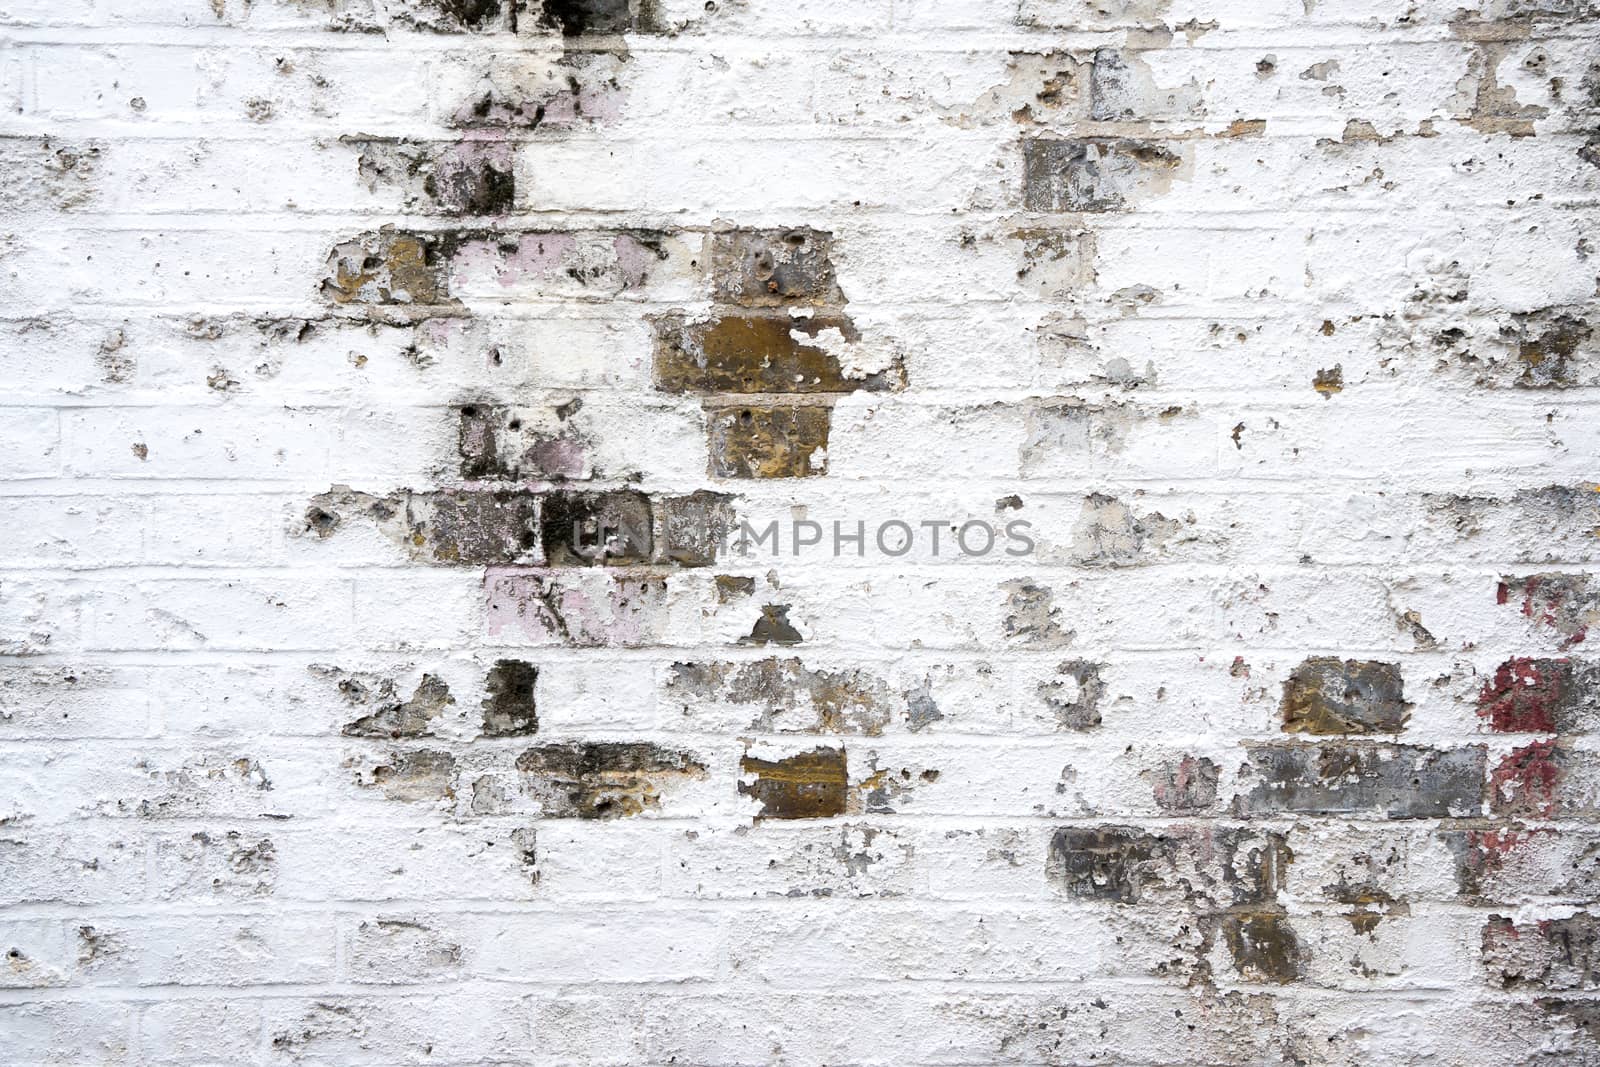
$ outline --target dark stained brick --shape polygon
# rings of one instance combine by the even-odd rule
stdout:
[[[1256,783],[1233,798],[1233,812],[1241,816],[1278,813],[1327,814],[1361,814],[1399,818],[1432,818],[1476,815],[1481,812],[1486,754],[1482,746],[1440,750],[1418,746],[1365,742],[1325,742],[1321,743],[1246,744],[1247,765],[1240,770],[1241,785]]]
[[[1164,883],[1173,865],[1175,842],[1166,836],[1127,826],[1103,826],[1088,828],[1063,828],[1056,830],[1050,842],[1047,873],[1069,896],[1137,904],[1148,885]]]
[[[622,565],[650,562],[654,551],[654,515],[649,496],[633,490],[616,492],[552,494],[544,499],[540,521],[541,536],[547,563],[553,566],[611,564]]]
[[[705,775],[706,766],[689,753],[642,742],[576,742],[541,746],[524,751],[515,761],[526,793],[541,803],[545,817],[593,819],[608,819],[631,816],[660,805],[662,790],[675,781]]]
[[[483,733],[487,736],[521,736],[536,733],[538,728],[535,693],[539,669],[532,664],[517,660],[502,659],[495,662],[488,672],[485,683],[486,695],[483,701]]]

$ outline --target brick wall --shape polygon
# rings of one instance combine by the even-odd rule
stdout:
[[[1560,1065],[1600,1062],[1600,663],[1589,658],[1600,613],[1600,213],[1600,10],[1584,0],[76,0],[0,0],[0,495],[0,1059],[15,1065],[1117,1064]]]

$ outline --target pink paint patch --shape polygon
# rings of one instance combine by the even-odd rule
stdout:
[[[509,288],[527,280],[546,278],[564,269],[568,261],[578,250],[577,239],[569,234],[528,233],[496,239],[478,239],[464,243],[452,261],[453,274],[469,276],[492,273],[501,286]]]
[[[624,289],[639,288],[648,278],[651,267],[661,258],[657,252],[645,245],[632,235],[620,234],[613,240],[613,246]]]

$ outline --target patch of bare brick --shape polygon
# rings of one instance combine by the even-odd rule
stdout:
[[[1399,664],[1338,659],[1334,657],[1311,657],[1296,667],[1284,684],[1282,708],[1284,732],[1318,734],[1401,733],[1409,716],[1409,704],[1405,701]]]
[[[526,750],[516,758],[515,766],[520,776],[522,790],[539,804],[545,818],[611,819],[632,816],[661,806],[663,794],[670,791],[674,781],[704,776],[707,767],[691,754],[641,742],[554,743]]]
[[[486,695],[482,703],[483,715],[483,731],[486,736],[520,736],[536,733],[538,729],[536,698],[538,667],[525,661],[510,659],[496,660],[489,670],[485,682]]]
[[[1233,796],[1233,813],[1242,816],[1279,813],[1364,815],[1395,819],[1478,815],[1483,807],[1485,751],[1481,746],[1441,749],[1382,743],[1329,741],[1310,744],[1246,744],[1246,762],[1240,769],[1240,782],[1249,788]]]
[[[761,819],[799,819],[822,818],[845,814],[850,785],[844,748],[820,747],[771,760],[745,755],[740,762],[740,772],[753,780],[739,783],[739,792],[750,796],[761,805],[756,818]]]

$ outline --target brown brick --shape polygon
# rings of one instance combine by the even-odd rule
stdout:
[[[1247,980],[1287,984],[1299,976],[1301,951],[1297,938],[1287,919],[1274,912],[1246,912],[1223,916],[1222,933],[1237,971]]]
[[[888,390],[899,385],[899,372],[879,372],[858,377],[847,377],[837,358],[823,347],[794,336],[816,338],[826,330],[836,330],[847,341],[858,339],[857,331],[848,317],[828,311],[797,318],[784,311],[720,314],[704,322],[691,322],[679,311],[655,317],[655,382],[659,391],[705,395],[724,393],[822,394]]]
[[[708,427],[709,474],[723,478],[758,479],[811,477],[826,473],[826,455],[831,423],[831,409],[820,404],[771,407],[709,408]]]
[[[842,748],[818,747],[813,750],[771,761],[746,755],[741,758],[740,769],[743,774],[756,776],[752,783],[739,783],[739,793],[753,797],[763,805],[756,818],[796,819],[829,817],[845,814],[848,791],[847,756]]]
[[[448,303],[447,262],[437,235],[387,231],[367,234],[336,246],[328,256],[328,273],[320,286],[324,297],[335,304],[428,306]]]
[[[1281,708],[1284,733],[1345,734],[1399,733],[1409,718],[1409,706],[1403,698],[1403,680],[1399,664],[1339,659],[1335,657],[1309,657],[1293,670],[1284,684]]]

